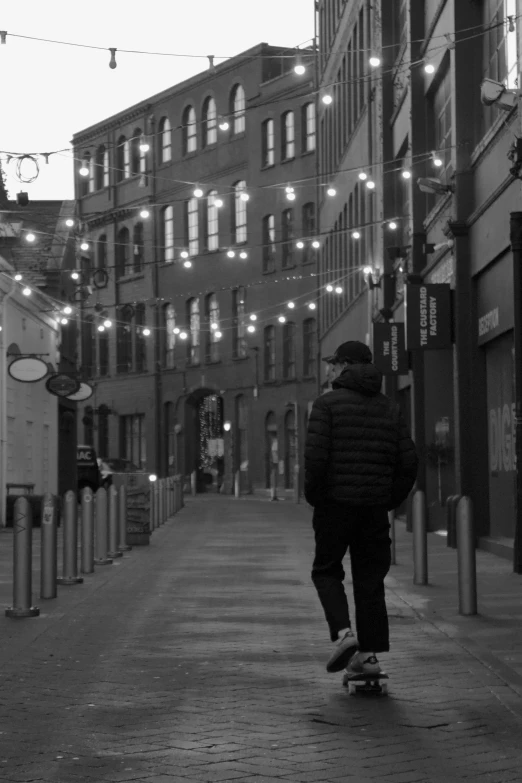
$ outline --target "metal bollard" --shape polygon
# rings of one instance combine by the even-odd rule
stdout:
[[[154,521],[154,529],[157,529],[159,527],[160,509],[160,500],[159,483],[157,480],[154,486],[154,508],[155,512]]]
[[[42,506],[40,568],[40,598],[43,599],[57,598],[57,498],[48,492],[43,496]]]
[[[235,472],[234,477],[234,494],[235,498],[239,498],[240,496],[240,472],[239,470]]]
[[[5,609],[6,616],[11,618],[34,617],[40,614],[39,607],[31,606],[32,594],[32,509],[26,497],[20,497],[15,501],[13,524],[13,606]]]
[[[119,543],[119,528],[118,497],[118,491],[116,487],[112,485],[109,489],[109,547],[108,556],[111,558],[118,558],[123,556],[123,552],[118,549]]]
[[[196,496],[197,484],[197,474],[194,470],[191,474],[191,492],[192,496]]]
[[[271,468],[271,486],[270,490],[271,494],[270,501],[278,501],[279,499],[277,495],[277,465],[273,464]]]
[[[150,481],[149,487],[150,485],[149,504],[149,525],[151,533],[153,532],[154,528],[154,483]]]
[[[456,521],[458,568],[459,613],[463,615],[477,615],[476,557],[472,502],[468,496],[462,496],[458,503]]]
[[[83,578],[78,575],[78,510],[76,494],[73,490],[69,490],[65,493],[64,502],[63,527],[63,572],[62,577],[58,577],[57,583],[63,585],[71,585],[83,583]]]
[[[426,585],[428,581],[427,540],[427,527],[425,493],[421,490],[417,490],[413,496],[412,515],[413,550],[414,572],[414,577],[413,581],[415,585]]]
[[[94,572],[94,512],[93,495],[92,491],[88,486],[82,490],[81,497],[81,572],[85,574],[89,574]]]
[[[127,501],[126,486],[122,484],[119,489],[119,542],[118,549],[122,552],[127,551],[131,551],[133,547],[126,543],[127,539]]]
[[[461,496],[459,495],[453,495],[448,497],[446,501],[447,523],[447,546],[449,547],[456,548],[457,544],[456,535],[456,516],[457,506]]]
[[[298,464],[294,464],[294,488],[293,486],[294,493],[294,502],[299,505],[300,501],[300,468]]]
[[[396,565],[396,547],[395,524],[395,510],[388,511],[388,518],[390,526],[391,553],[391,565]]]
[[[107,493],[105,488],[99,488],[96,493],[96,556],[94,561],[96,565],[101,565],[112,564],[113,560],[108,557],[108,535],[107,512]]]

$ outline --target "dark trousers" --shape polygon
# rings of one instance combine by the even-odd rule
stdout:
[[[349,547],[350,552],[356,625],[359,646],[362,651],[384,652],[389,650],[389,631],[385,597],[384,579],[389,570],[391,562],[391,540],[389,536],[388,511],[383,507],[349,507],[330,504],[314,508],[313,521],[316,547],[312,571],[312,578],[324,610],[332,641],[337,640],[339,630],[351,627],[347,597],[343,585],[345,574],[342,563]]]

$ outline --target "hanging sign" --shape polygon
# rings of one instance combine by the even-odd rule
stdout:
[[[74,401],[84,401],[88,399],[92,396],[94,392],[94,388],[89,384],[85,382],[81,382],[79,390],[72,394],[68,394],[65,398]]]
[[[451,328],[451,289],[449,284],[427,284],[419,285],[407,284],[405,288],[406,338],[407,351],[424,350],[435,350],[450,347],[452,343]]]
[[[373,363],[384,375],[396,375],[407,374],[409,370],[408,354],[405,345],[405,334],[404,323],[385,323],[377,322],[373,324],[373,354],[374,358]]]
[[[21,357],[11,362],[8,369],[9,375],[16,380],[27,383],[33,383],[42,380],[48,374],[49,370],[48,366],[43,360],[36,357]]]
[[[81,384],[77,379],[64,373],[54,373],[47,379],[46,386],[47,390],[52,394],[59,397],[67,397],[79,391]]]

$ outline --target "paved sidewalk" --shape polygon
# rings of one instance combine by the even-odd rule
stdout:
[[[39,601],[36,572],[34,603],[41,607],[41,617],[21,620],[0,617],[0,781],[54,783],[141,781],[152,783],[193,783],[223,781],[311,783],[320,782],[451,783],[464,780],[503,783],[522,780],[522,600],[522,577],[511,574],[510,564],[488,553],[477,552],[480,616],[469,618],[457,615],[456,555],[439,535],[429,534],[430,586],[412,585],[411,536],[397,523],[397,562],[387,579],[392,651],[382,658],[390,675],[389,698],[349,697],[338,675],[327,675],[324,665],[331,648],[324,618],[310,578],[313,543],[310,508],[289,503],[211,496],[188,500],[183,510],[153,534],[150,547],[136,548],[110,566],[100,567],[79,586],[60,586],[57,600]],[[0,593],[4,606],[11,605],[10,549],[13,531],[0,532]]]

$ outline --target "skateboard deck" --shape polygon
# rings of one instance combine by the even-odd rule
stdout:
[[[345,673],[343,677],[343,686],[348,688],[349,695],[353,695],[360,693],[379,695],[388,695],[387,681],[389,676],[384,672],[375,675],[361,674],[352,675]]]

